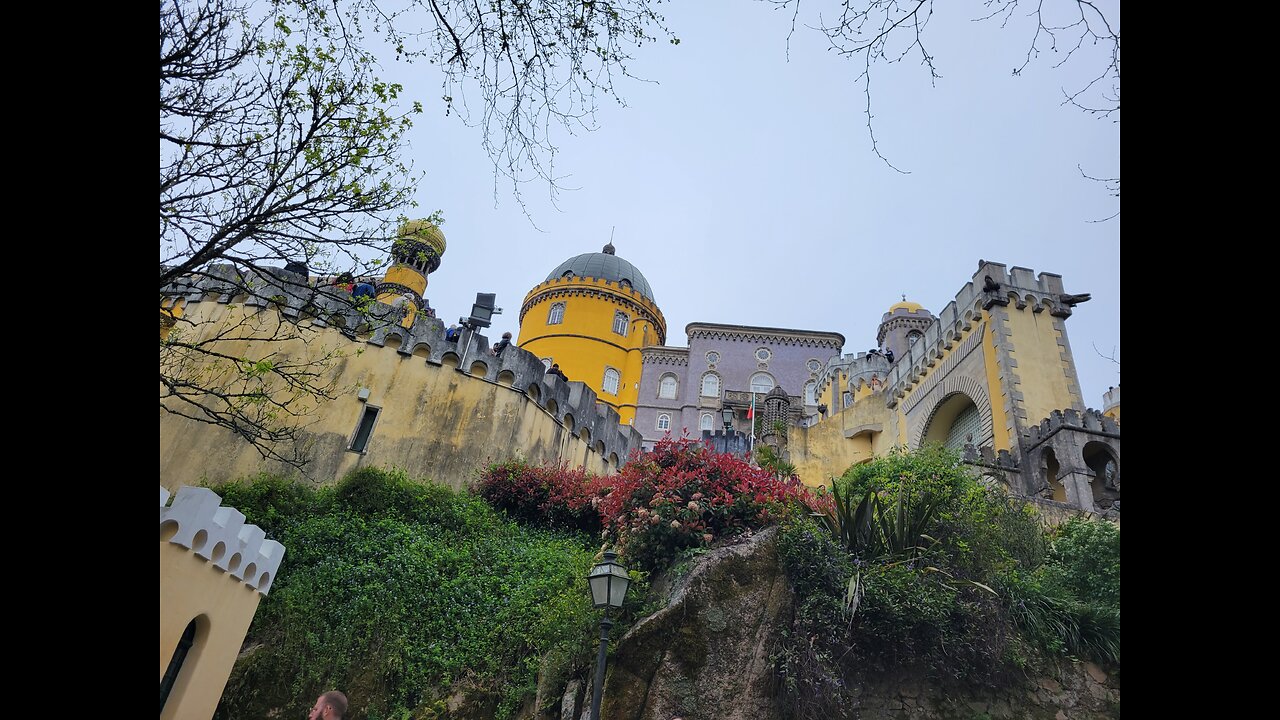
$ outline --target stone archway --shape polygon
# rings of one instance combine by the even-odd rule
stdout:
[[[965,376],[945,378],[933,391],[937,396],[924,420],[917,425],[911,436],[911,447],[917,449],[930,441],[945,442],[955,420],[970,405],[976,409],[977,415],[974,436],[974,446],[990,445],[993,438],[993,422],[990,402],[984,389],[977,381]]]

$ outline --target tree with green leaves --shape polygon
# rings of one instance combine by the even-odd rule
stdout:
[[[572,128],[592,114],[597,94],[613,94],[613,77],[624,74],[630,48],[652,39],[647,29],[661,23],[648,0],[633,0],[617,5],[577,0],[472,2],[444,0],[397,5],[371,0],[324,3],[311,0],[282,0],[245,4],[232,0],[162,0],[160,7],[160,161],[161,411],[225,428],[256,446],[265,457],[300,467],[303,454],[294,442],[318,405],[338,392],[327,370],[343,353],[330,347],[301,362],[284,360],[281,345],[311,340],[306,327],[265,313],[223,314],[213,322],[182,313],[172,298],[207,280],[245,307],[279,302],[284,295],[341,297],[334,288],[312,286],[305,276],[346,271],[357,277],[376,271],[389,248],[393,227],[412,208],[417,177],[405,161],[405,134],[422,105],[403,102],[403,87],[380,80],[378,59],[388,41],[396,57],[425,60],[443,70],[445,104],[483,127],[483,142],[499,169],[518,182],[526,170],[550,179],[548,123]],[[468,105],[463,85],[479,89],[479,100]]]
[[[289,263],[302,263],[319,272],[336,267],[368,270],[367,251],[385,252],[388,226],[396,213],[410,206],[415,182],[402,158],[404,135],[418,106],[396,107],[401,87],[380,81],[370,52],[343,42],[321,7],[276,5],[267,13],[226,0],[164,0],[160,7],[160,280],[162,297],[160,363],[161,411],[228,429],[257,446],[265,456],[299,466],[300,452],[292,443],[301,421],[336,390],[326,368],[338,356],[334,349],[303,362],[284,361],[276,351],[282,343],[306,339],[300,326],[259,312],[211,321],[162,307],[167,289],[215,278],[231,296],[246,300],[279,300],[263,296],[270,277],[278,291],[314,292],[303,274],[278,272]]]

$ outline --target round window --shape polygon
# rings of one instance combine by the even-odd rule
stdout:
[[[768,361],[771,357],[771,352],[769,349],[761,347],[756,351],[755,355],[759,361],[763,362]]]
[[[720,354],[715,351],[711,351],[706,354],[706,359],[709,364],[715,364],[719,362],[720,358]]]

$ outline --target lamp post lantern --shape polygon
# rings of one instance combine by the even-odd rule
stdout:
[[[601,622],[601,632],[591,710],[591,720],[599,720],[606,663],[607,644],[610,630],[614,623],[608,616],[609,608],[621,608],[630,582],[627,568],[616,562],[617,554],[607,550],[603,555],[603,562],[594,565],[587,577],[595,608],[604,608],[605,612]]]
[[[722,419],[726,432],[730,432],[734,416],[734,409],[726,405],[722,408],[721,413]]]

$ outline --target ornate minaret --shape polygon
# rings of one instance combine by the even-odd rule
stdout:
[[[446,247],[445,237],[436,225],[427,220],[414,220],[403,223],[391,251],[393,263],[386,271],[383,281],[376,284],[377,301],[390,305],[403,304],[409,307],[403,323],[407,327],[412,324],[416,314],[424,308],[423,296],[428,284],[428,275],[438,268]]]

